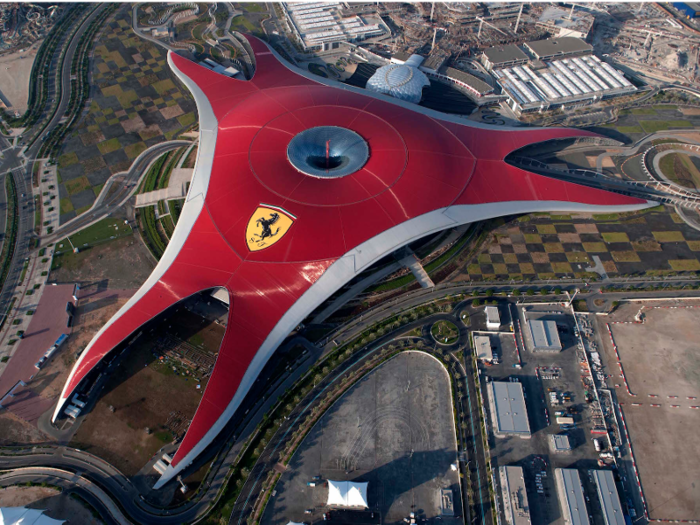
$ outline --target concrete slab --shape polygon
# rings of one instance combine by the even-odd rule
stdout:
[[[462,515],[458,472],[451,470],[450,465],[458,463],[451,403],[450,385],[447,373],[438,361],[423,353],[411,352],[401,354],[383,365],[353,387],[327,412],[306,438],[292,459],[277,486],[277,495],[270,500],[262,520],[265,525],[283,525],[291,521],[317,521],[329,508],[325,506],[328,490],[326,482],[312,488],[306,485],[314,476],[341,481],[368,481],[368,502],[372,511],[381,513],[381,523],[402,523],[412,510],[421,518],[434,519],[441,515],[441,489],[450,489],[453,493],[456,517]],[[441,523],[459,523],[460,519],[443,515]],[[305,509],[314,509],[311,515],[305,514]]]

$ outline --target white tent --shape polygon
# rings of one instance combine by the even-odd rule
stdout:
[[[367,499],[367,482],[359,483],[344,481],[336,481],[328,480],[328,485],[329,489],[328,496],[327,505],[332,506],[355,507],[361,507],[368,508]]]
[[[290,521],[287,525],[304,525],[303,523],[295,522]]]
[[[23,507],[2,507],[0,510],[0,525],[59,525],[65,522],[64,520],[56,520],[47,516],[43,515],[44,510],[31,509]]]

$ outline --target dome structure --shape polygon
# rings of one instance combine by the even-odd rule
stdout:
[[[369,148],[365,140],[357,133],[348,129],[335,126],[319,126],[305,130],[293,137],[287,148],[287,157],[292,166],[300,172],[313,177],[322,178],[338,178],[354,173],[364,166],[369,157]]]
[[[426,75],[418,69],[424,58],[419,55],[412,55],[404,64],[397,64],[394,63],[380,67],[368,81],[366,85],[366,89],[379,93],[389,95],[398,99],[414,103],[420,102],[423,88],[429,85],[429,81]]]

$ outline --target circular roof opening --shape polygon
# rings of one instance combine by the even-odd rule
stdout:
[[[313,177],[330,179],[343,177],[351,174],[361,169],[369,158],[369,147],[365,140],[358,134],[348,129],[334,126],[322,126],[308,129],[296,135],[290,142],[287,148],[287,157],[292,166],[300,172]]]

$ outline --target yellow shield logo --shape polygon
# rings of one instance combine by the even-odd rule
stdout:
[[[253,252],[262,250],[271,246],[277,242],[288,232],[296,217],[285,210],[275,206],[261,204],[253,214],[248,223],[246,231],[246,241],[249,250]]]

